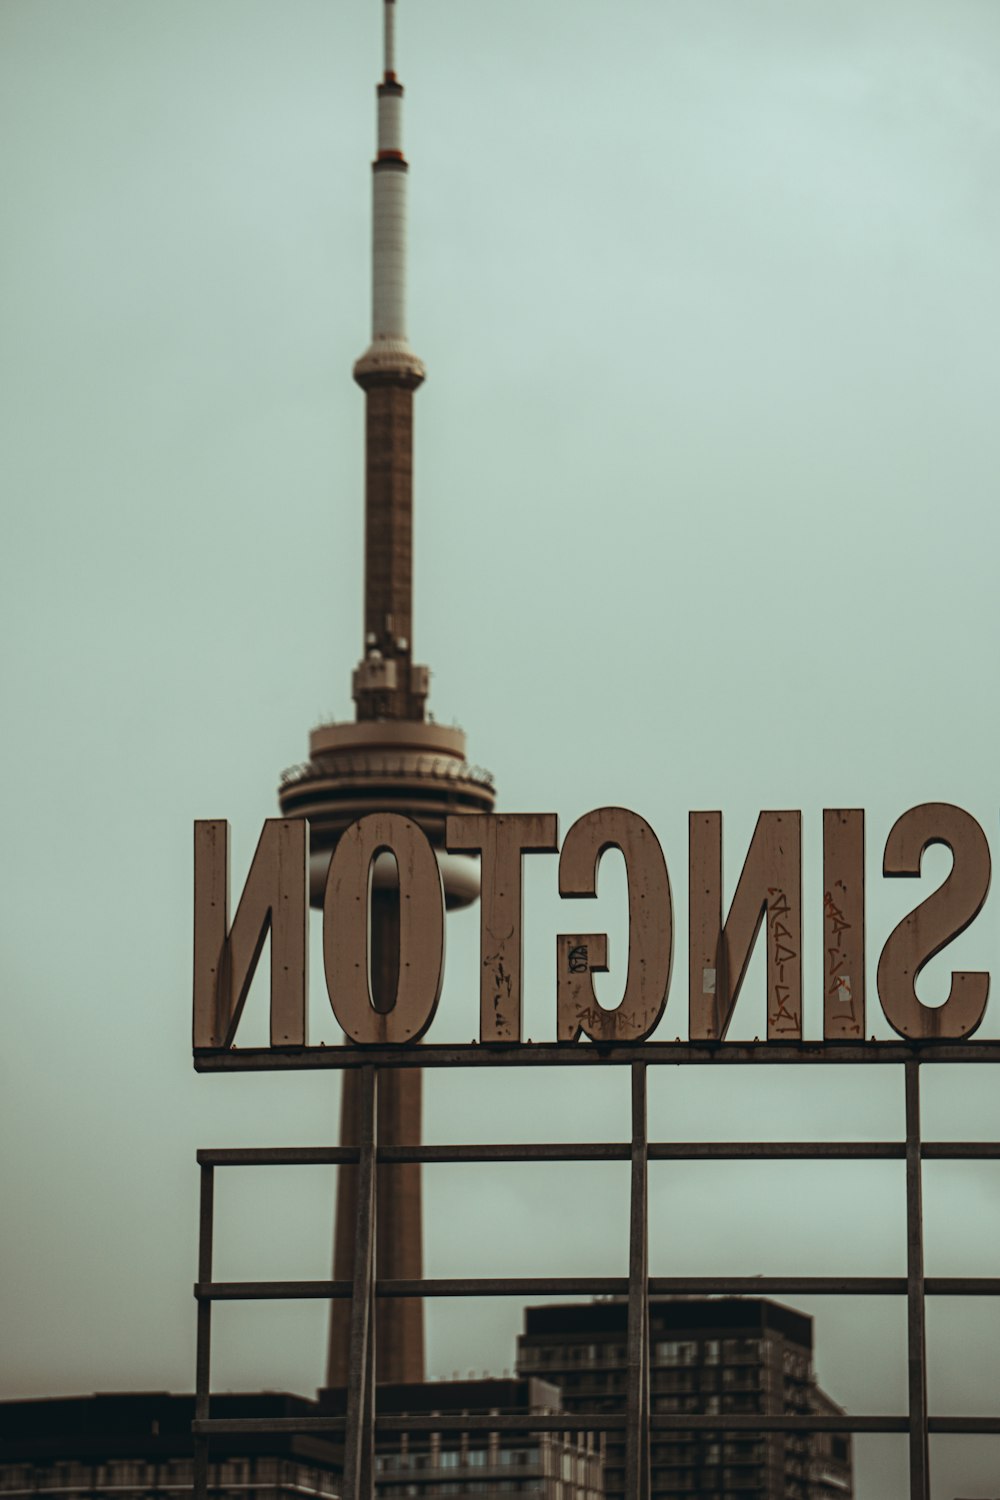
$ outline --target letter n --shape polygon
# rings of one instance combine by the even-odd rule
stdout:
[[[801,814],[797,811],[763,811],[759,816],[727,919],[723,923],[722,816],[717,812],[692,812],[689,819],[689,1029],[690,1040],[724,1041],[762,921],[766,918],[767,946],[767,1038],[801,1038]]]
[[[272,1046],[304,1046],[306,1042],[308,909],[308,823],[302,819],[270,819],[265,822],[233,921],[230,927],[229,824],[222,820],[195,821],[193,1048],[227,1048],[232,1045],[265,939],[271,931],[270,1037]]]

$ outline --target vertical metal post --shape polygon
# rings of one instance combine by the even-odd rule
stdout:
[[[906,1174],[908,1354],[908,1393],[910,1500],[930,1500],[928,1430],[922,1205],[920,1097],[919,1090],[919,1060],[912,1058],[905,1063]]]
[[[377,1281],[377,1207],[373,1207],[373,1214],[376,1227],[376,1247],[373,1251],[373,1263],[374,1271],[371,1292],[369,1298],[369,1316],[366,1361],[363,1379],[364,1399],[361,1426],[361,1469],[359,1487],[359,1494],[362,1500],[375,1500],[375,1446],[374,1442],[375,1420],[375,1374],[377,1363],[376,1320],[377,1303],[375,1292]]]
[[[197,1311],[195,1419],[207,1420],[210,1414],[211,1300],[199,1297]],[[212,1281],[212,1258],[214,1215],[214,1167],[202,1165],[201,1169],[200,1192],[198,1282],[202,1284]],[[209,1438],[199,1435],[193,1439],[193,1500],[207,1500]]]
[[[355,1228],[354,1267],[348,1359],[348,1373],[343,1500],[372,1500],[374,1463],[374,1292],[376,1184],[375,1166],[377,1077],[375,1068],[368,1066],[361,1070],[359,1134],[359,1161],[357,1171],[357,1215]]]
[[[625,1491],[630,1500],[650,1500],[648,1248],[648,1161],[646,1064],[636,1063],[631,1066],[631,1103],[632,1125],[631,1159],[628,1331],[627,1342],[627,1410]]]

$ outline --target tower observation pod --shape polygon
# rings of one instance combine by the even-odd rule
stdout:
[[[448,909],[470,905],[479,895],[479,860],[443,850],[445,819],[451,813],[489,813],[496,797],[491,775],[467,762],[465,732],[426,719],[430,670],[412,661],[412,504],[413,398],[427,372],[408,342],[406,326],[406,201],[408,165],[403,152],[403,91],[395,67],[396,0],[384,0],[384,73],[377,87],[377,143],[373,174],[371,342],[352,372],[365,395],[365,488],[364,619],[362,656],[353,674],[354,721],[324,723],[310,732],[308,761],[285,772],[278,792],[282,815],[306,817],[310,825],[310,900],[321,908],[331,854],[346,827],[368,813],[393,811],[413,818],[436,849]],[[421,1181],[419,1164],[378,1167],[377,1276],[392,1279],[422,1279]],[[385,855],[373,866],[371,886],[370,969],[372,1000],[377,1011],[392,1008],[397,986],[399,903],[394,860]],[[378,1382],[411,1382],[425,1379],[423,1308],[420,1300],[391,1298],[380,1308],[376,1326],[376,1366]],[[421,1140],[421,1073],[407,1068],[380,1078],[377,1129],[381,1144],[417,1145]],[[355,1167],[339,1168],[333,1279],[351,1279],[357,1202]],[[349,1302],[332,1303],[327,1386],[347,1385]],[[349,1069],[343,1075],[340,1144],[357,1144],[360,1124],[357,1075]]]

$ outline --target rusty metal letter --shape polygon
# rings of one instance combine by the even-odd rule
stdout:
[[[558,820],[554,814],[466,814],[447,817],[446,846],[450,852],[480,854],[482,884],[481,907],[480,1042],[485,1043],[513,1043],[522,1041],[522,943],[523,909],[522,856],[526,853],[555,853],[558,848]]]
[[[692,1040],[724,1040],[763,917],[767,914],[767,1039],[801,1038],[801,813],[797,811],[765,811],[760,813],[727,920],[722,919],[722,815],[718,812],[694,812],[689,815],[689,1032]]]
[[[865,934],[865,814],[860,809],[825,809],[823,815],[824,950],[824,1038],[828,1040],[864,1040],[866,1020]]]
[[[361,818],[346,829],[334,849],[327,877],[323,907],[323,944],[325,975],[331,1006],[346,1035],[358,1045],[402,1045],[415,1043],[431,1025],[440,997],[444,963],[444,894],[439,867],[428,838],[414,822],[397,813],[375,813]],[[385,850],[396,862],[399,884],[399,975],[395,1004],[387,1011],[375,1010],[369,976],[370,891],[372,863]]]
[[[902,1036],[915,1039],[958,1038],[972,1034],[983,1020],[989,992],[988,972],[953,971],[948,996],[941,1006],[927,1006],[916,997],[915,979],[929,960],[970,925],[982,908],[989,890],[991,867],[987,840],[978,822],[962,808],[944,803],[927,803],[909,810],[897,820],[887,839],[882,872],[887,877],[918,877],[924,850],[934,843],[944,844],[953,854],[953,869],[940,887],[894,928],[881,953],[877,975],[878,994],[888,1022]]]
[[[604,808],[586,814],[574,823],[565,839],[559,861],[559,890],[561,897],[596,897],[599,860],[608,848],[620,849],[625,860],[628,880],[629,934],[627,973],[623,997],[616,1009],[606,1009],[597,1000],[591,974],[607,970],[607,939],[605,934],[560,934],[557,938],[557,1040],[575,1042],[583,1032],[594,1041],[641,1041],[651,1034],[664,1012],[669,987],[673,934],[671,894],[667,869],[659,841],[646,820],[623,808]]]
[[[308,823],[302,819],[268,819],[264,824],[234,919],[230,928],[229,824],[222,820],[195,821],[193,1048],[229,1048],[232,1044],[268,930],[271,934],[270,1038],[272,1047],[306,1045],[308,919]]]

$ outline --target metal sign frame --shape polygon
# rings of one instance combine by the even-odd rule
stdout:
[[[922,1163],[926,1160],[1000,1160],[1000,1142],[928,1142],[921,1137],[920,1069],[938,1063],[999,1063],[1000,1041],[984,1040],[973,1043],[719,1044],[649,1043],[622,1047],[524,1045],[508,1048],[428,1045],[409,1051],[350,1047],[202,1052],[195,1059],[199,1072],[360,1068],[363,1125],[358,1147],[220,1149],[198,1151],[201,1183],[199,1250],[194,1494],[201,1500],[207,1495],[208,1445],[213,1435],[321,1432],[345,1435],[344,1500],[372,1500],[374,1493],[374,1438],[379,1434],[427,1431],[547,1432],[565,1430],[568,1415],[419,1417],[379,1416],[375,1405],[374,1322],[380,1298],[451,1296],[617,1295],[628,1298],[627,1408],[624,1414],[574,1412],[571,1425],[583,1431],[625,1431],[627,1494],[641,1500],[650,1497],[650,1434],[674,1430],[888,1433],[909,1435],[909,1500],[930,1500],[928,1434],[1000,1434],[1000,1417],[935,1417],[928,1414],[925,1300],[928,1296],[1000,1296],[1000,1278],[925,1277],[923,1252]],[[701,1295],[841,1295],[906,1296],[907,1305],[908,1404],[906,1414],[823,1416],[655,1413],[650,1410],[649,1297],[679,1293]],[[906,1164],[906,1276],[650,1277],[648,1263],[648,1162],[750,1159],[902,1160]],[[629,1161],[631,1167],[628,1275],[621,1277],[430,1278],[411,1281],[376,1280],[374,1241],[378,1163]],[[660,1065],[825,1065],[830,1063],[902,1067],[905,1075],[905,1139],[873,1142],[650,1142],[647,1127],[647,1070]],[[631,1133],[628,1141],[556,1144],[379,1146],[376,1136],[378,1074],[384,1067],[518,1067],[529,1066],[627,1066],[631,1073]],[[293,1164],[358,1166],[359,1192],[354,1281],[216,1282],[212,1277],[213,1187],[217,1167]],[[209,1415],[212,1306],[217,1301],[302,1298],[351,1301],[350,1382],[346,1415],[275,1419],[212,1419]]]

